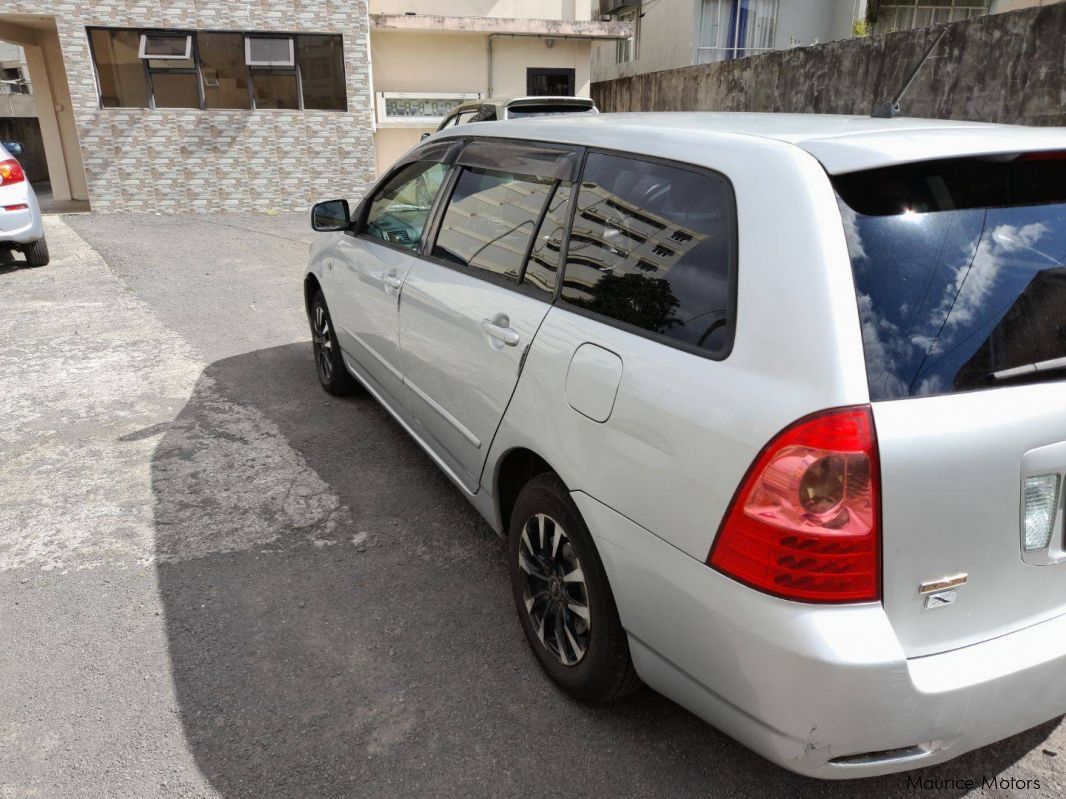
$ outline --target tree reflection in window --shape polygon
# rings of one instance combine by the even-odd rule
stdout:
[[[587,158],[570,239],[562,296],[570,305],[719,354],[728,347],[734,234],[732,193],[726,180],[711,174],[653,162],[595,153]]]

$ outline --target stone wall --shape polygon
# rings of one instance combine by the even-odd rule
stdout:
[[[868,114],[876,104],[893,97],[940,28],[900,32],[773,52],[755,57],[646,74],[592,84],[592,95],[602,111],[754,111]],[[1066,3],[1002,14],[991,15],[947,26],[947,34],[906,95],[901,106],[906,116],[972,120],[1037,125],[1066,125]]]
[[[191,211],[234,210],[305,210],[314,200],[337,196],[357,197],[375,176],[367,39],[368,19],[365,0],[72,0],[4,0],[2,12],[44,14],[55,16],[93,208],[97,210]],[[348,112],[273,110],[224,110],[100,108],[85,26],[177,28],[199,30],[343,33]]]

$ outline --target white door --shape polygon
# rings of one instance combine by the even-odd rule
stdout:
[[[397,310],[401,287],[416,259],[422,236],[435,198],[449,167],[434,161],[417,161],[401,167],[381,185],[370,201],[365,221],[356,234],[341,236],[334,279],[337,299],[330,305],[343,350],[395,400],[402,398],[402,376],[400,365]]]
[[[467,150],[431,251],[411,269],[405,282],[400,312],[400,335],[407,403],[427,441],[471,491],[477,490],[487,451],[517,382],[525,352],[553,300],[558,247],[537,246],[549,239],[559,242],[570,189],[557,179],[471,166],[476,160]]]

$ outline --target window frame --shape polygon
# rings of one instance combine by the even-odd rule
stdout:
[[[171,31],[147,30],[141,30],[141,46],[138,54],[144,68],[148,95],[148,110],[198,110],[188,106],[165,106],[161,108],[156,105],[155,75],[193,75],[196,80],[199,110],[206,110],[206,96],[204,86],[196,32],[179,30]],[[144,56],[144,44],[149,36],[155,35],[187,36],[187,55],[183,57]],[[193,67],[150,66],[152,60],[193,60]]]
[[[431,214],[423,238],[423,246],[417,254],[419,258],[454,271],[524,295],[550,305],[555,303],[561,284],[564,263],[560,261],[554,292],[550,293],[526,283],[524,279],[533,245],[551,199],[561,183],[579,186],[580,171],[583,166],[586,148],[582,145],[539,140],[489,136],[462,136],[463,148],[457,151],[449,173],[441,187],[436,206]],[[571,151],[576,157],[578,164],[574,182],[557,178],[552,179],[552,186],[538,215],[533,233],[527,246],[515,280],[510,280],[487,270],[466,268],[432,254],[445,210],[450,201],[462,170],[468,167],[458,163],[464,150],[473,142],[492,142],[523,146],[550,146]],[[569,240],[569,227],[573,217],[573,210],[577,192],[572,191],[566,214],[567,224],[559,254],[562,258]]]
[[[572,193],[565,237],[560,250],[561,260],[553,304],[559,308],[628,333],[713,361],[725,361],[733,351],[737,327],[739,260],[739,226],[735,186],[727,174],[711,168],[645,154],[600,147],[586,147],[576,184],[578,190]],[[600,154],[632,161],[640,161],[683,170],[721,181],[728,190],[732,223],[730,230],[732,238],[729,267],[726,341],[721,352],[714,352],[671,337],[629,324],[570,303],[562,295],[569,258],[569,245],[581,187],[585,175],[587,159],[590,154]]]
[[[464,142],[459,139],[450,149],[446,150],[443,159],[420,157],[426,152],[440,147],[443,142],[437,141],[422,146],[397,163],[392,168],[376,181],[360,203],[349,227],[344,230],[344,234],[400,252],[412,257],[421,258],[426,245],[427,237],[433,226],[445,192],[448,188],[456,170],[455,164]],[[374,197],[401,171],[413,164],[421,162],[439,163],[449,168],[432,205],[417,248],[413,250],[366,233],[366,219],[372,205]]]
[[[164,32],[146,29],[141,31],[138,52],[138,57],[143,60],[187,60],[193,58],[194,46],[192,33],[180,30]],[[184,36],[186,40],[186,46],[184,55],[150,55],[146,53],[148,38],[153,37],[163,37],[164,35],[173,38]]]
[[[463,266],[433,253],[444,217],[460,178],[465,171],[475,170],[510,174],[518,178],[533,178],[537,177],[509,171],[455,164],[452,171],[441,188],[448,191],[446,203],[442,201],[439,216],[430,218],[434,223],[432,239],[427,241],[424,251],[419,255],[432,263],[448,267],[458,273],[478,278],[502,287],[512,289],[532,298],[539,299],[549,304],[553,303],[555,293],[532,287],[525,283],[524,279],[530,256],[538,233],[551,200],[562,181],[557,178],[543,178],[549,185],[544,202],[533,220],[533,231],[525,247],[514,282],[505,276],[480,266],[468,264]]]
[[[97,25],[85,26],[86,40],[88,45],[99,109],[107,111],[135,109],[158,111],[173,111],[196,110],[212,112],[258,111],[350,113],[347,82],[342,85],[346,109],[305,109],[302,76],[300,71],[299,40],[302,36],[331,36],[341,39],[342,62],[346,67],[343,33],[310,31],[292,32],[267,32],[240,30],[222,30],[168,29]],[[144,69],[148,103],[144,106],[104,106],[96,50],[92,34],[95,30],[110,33],[118,31],[131,31],[140,35],[139,58]],[[249,97],[249,108],[207,108],[206,95],[198,39],[200,33],[241,35],[244,41],[245,55],[244,67]],[[152,72],[163,74],[195,74],[199,97],[199,108],[181,107],[156,107]],[[254,80],[256,74],[295,75],[298,107],[294,109],[258,108],[255,103]],[[190,54],[194,67],[149,67],[149,60],[185,60],[177,57],[146,57],[142,55],[145,37],[154,35],[188,36]],[[258,67],[247,64],[248,42],[249,38],[289,39],[294,62],[293,66]]]

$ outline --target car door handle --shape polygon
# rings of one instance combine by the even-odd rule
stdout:
[[[400,290],[404,281],[402,277],[392,271],[382,276],[382,281],[388,290],[389,287],[394,290]]]
[[[481,322],[481,328],[483,332],[492,338],[499,341],[508,346],[517,346],[520,340],[520,336],[518,332],[505,324],[498,324],[494,321],[489,319],[483,319]]]

